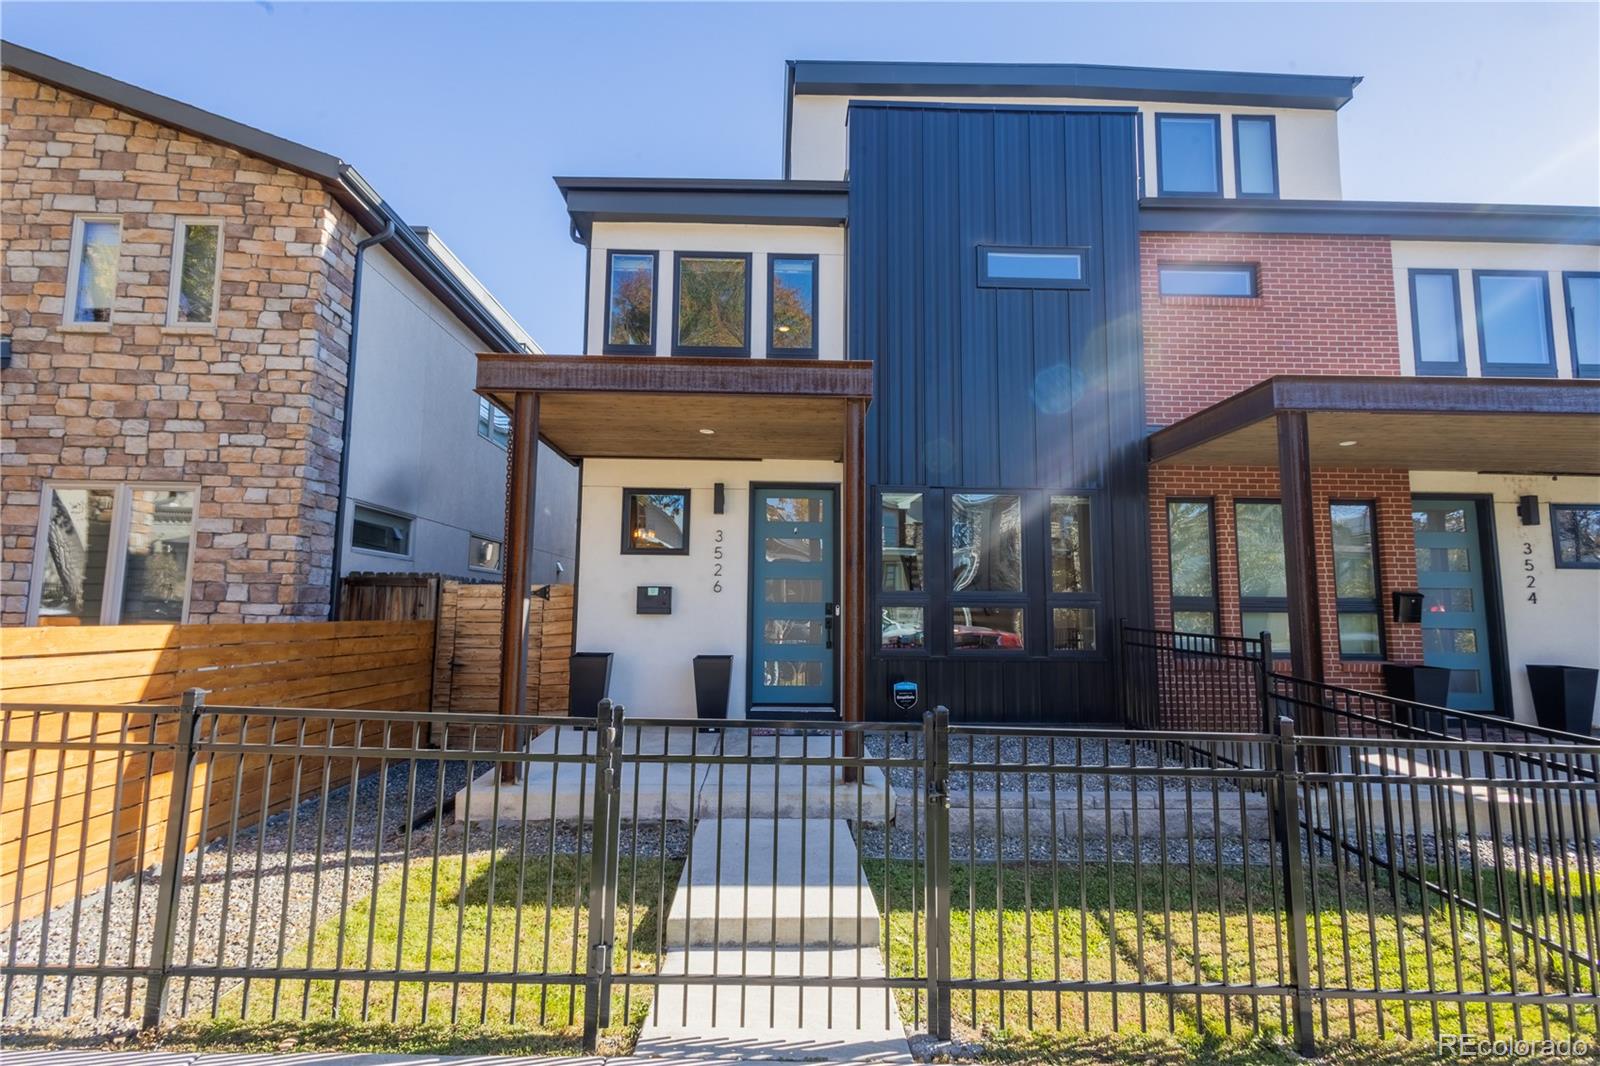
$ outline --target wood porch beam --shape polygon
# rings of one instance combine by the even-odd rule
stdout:
[[[847,722],[864,721],[865,646],[869,636],[867,628],[865,445],[866,401],[847,400],[844,432],[842,528],[843,532],[842,603],[842,639],[841,718]]]
[[[1303,411],[1280,411],[1275,415],[1277,436],[1280,491],[1285,548],[1288,624],[1291,643],[1291,672],[1295,677],[1319,683],[1323,681],[1322,619],[1316,574],[1314,509],[1311,480],[1310,447],[1307,414]]]
[[[506,716],[525,714],[529,631],[529,581],[532,569],[534,501],[536,489],[539,395],[533,392],[516,394],[512,408],[505,511],[504,572],[502,615],[502,641],[498,701],[499,713]],[[514,750],[518,744],[517,727],[508,723],[503,729],[502,750]],[[500,765],[501,780],[513,781],[518,764],[506,762]]]

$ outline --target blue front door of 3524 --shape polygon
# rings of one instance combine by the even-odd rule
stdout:
[[[1477,504],[1471,500],[1421,498],[1414,499],[1412,513],[1419,589],[1423,594],[1422,634],[1425,665],[1447,668],[1451,671],[1448,706],[1469,711],[1492,711],[1494,703],[1487,608]]]
[[[837,622],[835,611],[837,603],[835,490],[828,488],[762,487],[752,490],[752,596],[750,678],[750,704],[834,707]]]

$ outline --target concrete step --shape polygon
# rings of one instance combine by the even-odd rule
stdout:
[[[861,873],[856,847],[848,825],[843,819],[713,819],[701,819],[692,838],[692,858],[685,866],[664,927],[665,943],[672,947],[751,944],[770,946],[869,946],[875,954],[879,939],[879,915],[874,898]]]
[[[662,1061],[734,1063],[760,1061],[850,1063],[908,1066],[913,1062],[893,994],[886,989],[859,989],[827,985],[827,976],[844,977],[881,977],[884,969],[876,945],[858,948],[790,948],[741,951],[736,948],[668,952],[663,972],[760,976],[804,976],[806,985],[778,987],[731,982],[717,985],[661,985],[632,1057],[621,1062],[659,1065]]]

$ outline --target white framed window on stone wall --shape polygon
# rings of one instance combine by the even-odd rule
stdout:
[[[63,328],[94,329],[107,327],[114,319],[121,245],[121,218],[113,215],[81,215],[74,217],[63,306]]]
[[[39,625],[100,625],[186,622],[191,587],[197,489],[196,485],[144,483],[47,483],[41,493],[40,516],[29,601],[28,622]]]
[[[223,240],[222,222],[216,219],[202,218],[179,218],[175,223],[167,309],[167,326],[179,329],[212,329],[216,327],[219,304]]]

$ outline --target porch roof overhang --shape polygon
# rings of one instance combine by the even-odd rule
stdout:
[[[1311,467],[1464,470],[1488,473],[1600,475],[1600,381],[1401,377],[1275,376],[1154,433],[1147,439],[1150,465],[1277,466],[1279,460],[1278,413],[1305,413]]]
[[[624,356],[534,356],[488,353],[478,355],[477,392],[509,412],[518,393],[537,393],[539,435],[570,458],[763,459],[773,458],[843,460],[849,406],[868,403],[872,398],[873,364],[864,361]]]

